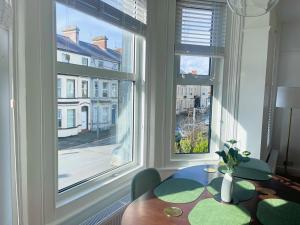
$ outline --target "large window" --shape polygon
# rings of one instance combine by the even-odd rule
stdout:
[[[219,117],[219,113],[218,106],[221,101],[220,96],[221,90],[223,58],[225,40],[226,6],[224,3],[208,1],[177,0],[176,21],[175,69],[176,73],[176,101],[175,144],[173,148],[173,153],[178,156],[181,155],[210,153],[212,145],[217,151],[218,142],[216,137],[220,131],[215,125]],[[214,133],[214,138],[211,137]]]
[[[75,80],[73,79],[67,79],[66,96],[68,98],[75,98]]]
[[[81,82],[82,86],[82,98],[87,98],[88,96],[88,81],[83,81]]]
[[[66,116],[60,117],[58,131],[58,188],[60,193],[83,185],[90,185],[92,180],[113,177],[113,174],[119,173],[139,164],[138,149],[133,147],[142,140],[134,135],[134,127],[140,129],[141,121],[137,121],[139,114],[134,113],[141,106],[139,102],[141,98],[133,98],[141,94],[136,92],[143,89],[137,87],[140,82],[143,64],[143,50],[145,45],[143,37],[145,25],[134,18],[119,24],[114,18],[121,16],[120,20],[129,19],[127,14],[123,14],[100,1],[90,1],[84,4],[73,4],[68,1],[59,1],[56,5],[57,53],[57,70],[60,77],[66,81],[66,98],[57,100],[59,109],[58,115],[66,111]],[[92,4],[91,8],[97,9],[94,13],[87,9],[86,4]],[[109,18],[106,13],[117,13]],[[62,55],[69,55],[67,62]],[[139,54],[140,59],[136,60],[135,54]],[[119,0],[115,5],[122,4]],[[88,88],[90,83],[90,95]]]
[[[59,77],[57,80],[57,98],[61,98],[62,97],[61,95],[62,89],[62,85],[61,87],[62,83],[62,81]]]
[[[75,126],[76,122],[76,110],[74,109],[67,109],[67,128],[74,128],[76,125]]]

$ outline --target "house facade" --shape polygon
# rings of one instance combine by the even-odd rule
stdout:
[[[57,115],[58,137],[65,137],[77,135],[82,132],[89,131],[100,131],[112,129],[115,125],[118,113],[118,81],[112,80],[106,80],[95,78],[91,78],[73,75],[58,74],[57,83],[57,100],[58,108]],[[64,30],[62,35],[57,35],[57,61],[67,63],[82,65],[99,68],[118,71],[120,67],[121,60],[121,56],[118,51],[107,48],[107,43],[108,39],[104,36],[95,37],[90,44],[79,40],[79,29],[76,27],[69,27]]]
[[[176,107],[176,114],[186,113],[190,110],[194,108],[197,108],[206,111],[210,105],[211,93],[211,87],[209,86],[189,85],[177,85]]]

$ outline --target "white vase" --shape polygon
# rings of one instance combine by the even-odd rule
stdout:
[[[226,173],[224,176],[222,183],[221,192],[221,199],[223,202],[230,203],[232,201],[233,185],[233,178],[231,173]]]

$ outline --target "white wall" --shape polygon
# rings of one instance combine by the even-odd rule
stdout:
[[[276,32],[276,21],[274,21],[273,13],[264,16],[252,18],[246,18],[245,21],[243,47],[241,69],[238,114],[238,126],[237,139],[241,149],[250,151],[252,157],[265,160],[268,151],[267,148],[267,132],[268,122],[269,102],[271,101],[270,88],[271,78],[273,75],[273,64],[277,62],[272,61],[274,52],[270,50],[275,48],[276,42],[274,37]]]
[[[278,86],[295,87],[300,87],[300,14],[299,12],[300,8],[300,2],[297,0],[287,0],[280,5],[281,33],[280,56],[279,61],[278,82]],[[287,144],[289,111],[284,109],[276,109],[274,123],[273,148],[279,149],[280,153],[278,165],[281,169],[283,166],[283,162],[285,158],[285,153]],[[300,175],[300,140],[299,136],[300,130],[300,110],[294,110],[292,121],[289,155],[289,160],[292,164],[289,168],[289,173],[295,173],[295,175]],[[299,100],[300,102],[300,95]]]

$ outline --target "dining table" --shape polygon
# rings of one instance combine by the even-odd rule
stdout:
[[[204,190],[196,200],[186,203],[173,203],[161,200],[154,193],[155,188],[147,192],[129,204],[125,210],[122,218],[121,225],[189,225],[190,223],[188,217],[193,208],[198,204],[204,201],[215,197],[208,191],[207,185],[209,185],[212,180],[225,175],[218,170],[219,165],[197,165],[178,170],[172,175],[165,180],[182,178],[199,182],[199,183],[203,184]],[[246,179],[254,185],[256,194],[248,200],[236,203],[249,211],[251,218],[250,224],[254,225],[262,224],[257,217],[257,210],[259,202],[266,199],[282,199],[300,204],[300,184],[286,177],[275,175],[270,175],[270,179],[264,180]],[[174,217],[166,215],[164,210],[170,207],[177,207],[181,209],[182,213],[180,216],[174,216]],[[228,204],[221,201],[219,202],[222,204]],[[207,214],[211,213],[208,209]]]

